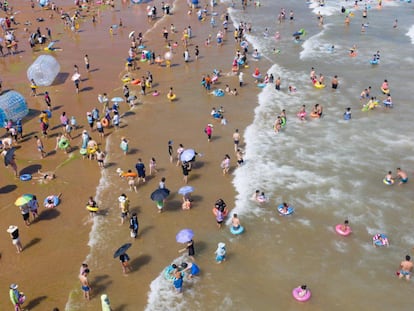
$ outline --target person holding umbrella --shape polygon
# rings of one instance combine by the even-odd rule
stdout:
[[[177,251],[180,253],[186,251],[184,250],[188,250],[188,257],[193,261],[195,261],[194,257],[195,255],[194,243],[193,238],[186,243],[186,247]]]
[[[158,209],[158,213],[160,213],[163,211],[165,200],[168,196],[170,192],[167,188],[159,188],[155,190],[150,196],[151,199],[156,202],[156,205]]]
[[[121,263],[123,273],[125,274],[132,271],[129,262],[130,258],[127,253],[124,253],[119,256],[119,259]]]

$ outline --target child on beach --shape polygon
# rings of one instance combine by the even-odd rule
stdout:
[[[149,175],[152,175],[153,171],[155,175],[158,172],[156,168],[156,161],[154,157],[153,156],[150,160],[149,165]]]
[[[218,242],[218,247],[215,252],[216,256],[216,258],[215,259],[217,264],[219,264],[226,260],[226,247],[225,243],[221,242],[219,244]]]

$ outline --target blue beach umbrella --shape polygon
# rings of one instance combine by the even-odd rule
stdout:
[[[191,193],[195,190],[194,189],[192,186],[187,186],[189,185],[181,187],[178,191],[179,194],[184,195]]]
[[[122,102],[125,100],[123,98],[119,97],[115,97],[110,100],[113,102]]]
[[[194,238],[194,234],[193,230],[189,229],[183,229],[177,233],[176,237],[176,241],[179,243],[187,243],[192,240],[193,236]]]

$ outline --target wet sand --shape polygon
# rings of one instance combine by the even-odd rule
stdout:
[[[230,30],[223,47],[217,47],[214,38],[218,28],[212,30],[207,20],[203,23],[198,22],[195,15],[188,17],[186,3],[174,5],[174,14],[163,19],[145,36],[145,44],[161,55],[166,51],[162,36],[162,28],[174,23],[178,32],[170,39],[180,42],[175,54],[171,68],[139,63],[138,78],[150,70],[154,77],[154,88],[162,93],[157,98],[147,94],[143,99],[143,103],[127,114],[122,120],[123,127],[110,136],[110,153],[107,159],[107,171],[115,186],[103,192],[99,202],[105,218],[105,247],[96,247],[88,260],[91,269],[92,301],[84,303],[79,288],[72,295],[77,310],[96,310],[100,304],[99,295],[107,292],[115,310],[142,310],[146,304],[150,282],[178,255],[177,250],[183,247],[175,242],[175,235],[181,228],[190,227],[196,231],[196,262],[207,271],[213,262],[213,252],[223,233],[217,229],[211,209],[216,199],[222,197],[231,209],[235,194],[231,182],[231,175],[223,177],[219,165],[226,152],[232,157],[232,169],[236,168],[231,135],[235,128],[243,129],[251,120],[257,93],[249,72],[245,70],[246,87],[239,89],[237,76],[222,77],[217,87],[224,88],[225,84],[238,88],[240,95],[218,98],[207,94],[200,84],[202,74],[211,74],[214,68],[230,73],[234,42]],[[76,148],[73,159],[59,151],[40,161],[32,138],[22,143],[16,154],[19,169],[36,170],[40,164],[42,170],[56,170],[57,179],[44,186],[15,180],[8,169],[4,174],[6,182],[2,182],[3,230],[10,224],[18,224],[25,250],[18,256],[6,232],[2,235],[2,250],[3,277],[0,281],[4,289],[14,282],[27,294],[30,310],[46,310],[57,306],[63,310],[69,292],[78,287],[77,275],[79,267],[89,252],[87,245],[91,223],[84,207],[89,195],[94,194],[100,172],[95,161],[82,160]],[[110,97],[122,95],[121,77],[128,48],[128,33],[133,30],[139,32],[148,27],[143,7],[128,9],[128,4],[117,4],[115,12],[108,8],[102,10],[96,26],[92,25],[90,18],[81,23],[81,32],[75,35],[63,27],[57,15],[53,21],[46,20],[40,27],[52,26],[52,34],[62,40],[57,44],[64,49],[55,53],[63,72],[68,72],[65,83],[37,89],[50,92],[55,109],[50,129],[59,123],[58,117],[62,111],[77,117],[79,123],[86,128],[86,112],[98,105],[97,94],[107,92]],[[29,97],[29,88],[25,76],[27,67],[38,53],[32,53],[27,42],[22,42],[25,52],[0,60],[5,71],[2,75],[4,89],[11,87],[25,95],[31,109],[44,109],[43,97]],[[140,222],[140,235],[129,252],[134,270],[128,277],[123,276],[118,260],[112,259],[112,253],[120,245],[131,240],[126,224],[120,228],[116,197],[126,191],[131,201],[131,211],[137,211]],[[175,193],[183,184],[181,168],[169,163],[167,152],[167,142],[174,139],[174,150],[181,143],[202,153],[189,177],[188,184],[195,187],[194,208],[187,212],[181,210],[181,196]],[[56,210],[43,212],[38,222],[26,228],[17,209],[12,202],[22,193],[35,193],[42,202],[46,195],[63,192],[62,203]],[[140,186],[137,194],[127,191],[126,182],[118,179],[115,171],[117,167],[133,169],[138,157],[142,158],[148,170],[148,160],[154,156],[157,160],[159,173]],[[167,187],[172,191],[164,213],[158,214],[154,203],[148,198],[163,175],[167,178]],[[186,25],[191,25],[195,35],[189,48],[193,61],[184,65],[180,34]],[[210,119],[211,108],[223,106],[229,122],[225,127]],[[76,96],[71,78],[74,63],[79,66],[82,76],[81,93]],[[130,140],[131,155],[123,156],[118,146],[122,135]],[[32,116],[32,120],[24,124],[24,132],[29,133],[39,130],[36,116]],[[214,123],[213,141],[209,144],[203,131],[207,123]],[[121,16],[124,26],[111,38],[107,26],[118,23]],[[90,56],[92,73],[84,74],[83,56],[86,52]],[[165,96],[171,85],[178,96],[175,102],[169,103]],[[43,139],[47,151],[54,150],[55,138]],[[24,14],[32,14],[30,8],[23,7],[17,21],[22,22]],[[194,61],[194,46],[200,45],[200,60]],[[204,41],[210,33],[213,37],[211,47],[204,47]],[[41,14],[48,16],[50,11],[42,11],[36,7],[35,17]],[[76,137],[72,145],[80,145],[80,137]],[[4,298],[1,306],[8,306],[9,302]],[[130,89],[138,92],[139,88],[130,85]],[[121,113],[128,110],[121,104]],[[136,26],[136,16],[142,19]],[[51,130],[51,136],[59,130]]]

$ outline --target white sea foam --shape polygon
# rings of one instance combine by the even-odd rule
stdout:
[[[412,25],[409,29],[407,33],[406,32],[406,37],[407,35],[410,39],[412,44],[414,44],[414,25]]]
[[[185,278],[183,286],[183,294],[177,294],[172,282],[165,279],[163,270],[156,279],[153,280],[150,285],[150,290],[148,293],[148,302],[145,310],[149,311],[170,310],[175,311],[189,309],[189,300],[193,303],[196,301],[197,291],[193,288],[197,283],[197,278],[193,278],[189,280]],[[173,260],[173,263],[179,265],[185,258],[185,256],[181,256]]]

